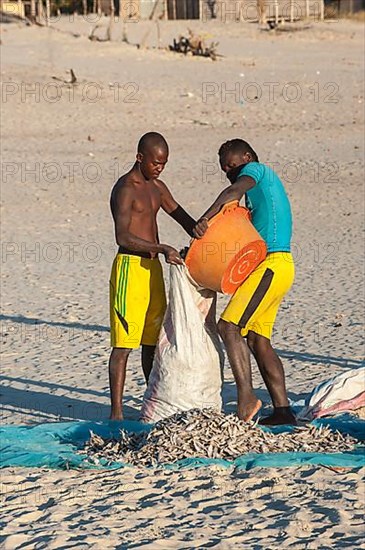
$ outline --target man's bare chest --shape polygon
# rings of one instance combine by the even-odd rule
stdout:
[[[159,190],[153,188],[151,189],[139,190],[134,193],[133,200],[133,204],[132,209],[134,213],[138,215],[156,213],[159,209],[161,205],[161,195]]]

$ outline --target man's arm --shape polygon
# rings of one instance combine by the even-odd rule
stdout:
[[[115,224],[115,231],[116,241],[119,246],[138,252],[153,253],[163,253],[168,263],[179,264],[183,263],[178,253],[174,248],[164,244],[154,243],[141,238],[130,232],[130,228],[132,216],[133,199],[131,190],[127,188],[121,188],[112,195],[111,202],[111,208],[113,217]]]
[[[224,205],[232,201],[236,200],[240,201],[246,192],[255,186],[256,184],[255,180],[249,176],[243,176],[238,178],[236,182],[230,186],[223,190],[208,210],[204,213],[202,217],[209,219],[208,220],[218,213],[222,207]]]
[[[205,233],[208,227],[208,221],[219,212],[223,205],[235,200],[240,201],[246,192],[254,187],[256,184],[255,180],[249,176],[243,176],[238,178],[236,182],[222,191],[214,202],[198,221],[198,222],[194,229],[194,237],[201,238]]]
[[[160,189],[161,195],[161,206],[164,211],[172,217],[175,221],[181,225],[186,232],[192,237],[194,236],[193,231],[195,226],[197,222],[178,204],[165,184],[160,180],[158,180],[158,184]]]

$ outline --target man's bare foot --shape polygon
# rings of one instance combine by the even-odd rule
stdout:
[[[296,419],[290,407],[279,407],[275,408],[274,407],[274,411],[270,416],[260,419],[259,424],[262,425],[272,426],[277,425],[297,425]]]
[[[238,405],[237,414],[240,419],[246,422],[248,422],[252,420],[262,407],[262,403],[260,399],[256,399],[244,405]]]

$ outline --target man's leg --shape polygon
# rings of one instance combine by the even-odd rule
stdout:
[[[149,378],[153,365],[156,346],[163,321],[166,308],[166,299],[162,267],[158,259],[149,260],[150,277],[148,286],[149,300],[148,307],[146,313],[141,341],[142,345],[142,367],[146,382],[148,385]]]
[[[211,305],[207,315],[206,314],[205,323],[206,327],[214,334],[218,333],[217,332],[216,312],[217,306],[217,295],[216,293],[214,297],[213,297]]]
[[[260,424],[274,425],[283,424],[297,424],[289,405],[285,383],[285,377],[282,362],[272,347],[270,340],[249,330],[247,338],[248,345],[252,352],[257,362],[259,369],[272,400],[274,408],[273,414],[261,420]]]
[[[148,383],[150,374],[152,369],[155,352],[156,346],[144,345],[142,345],[142,367],[146,382],[147,385]]]
[[[122,401],[126,372],[126,368],[128,357],[131,351],[130,349],[122,348],[116,348],[114,347],[111,353],[109,361],[109,379],[111,398],[111,409],[110,420],[120,420],[123,418],[122,409]]]
[[[235,378],[237,389],[237,413],[239,418],[245,421],[251,420],[259,410],[262,404],[253,392],[252,383],[252,378],[249,351],[246,343],[240,333],[241,328],[220,318],[218,325],[218,330],[225,345],[229,361]]]

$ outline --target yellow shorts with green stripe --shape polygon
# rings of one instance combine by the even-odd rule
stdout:
[[[158,259],[149,259],[131,255],[118,253],[113,263],[110,280],[110,311],[111,347],[135,349],[142,345],[156,345],[166,308],[166,300],[162,268]]]
[[[242,336],[246,336],[250,330],[269,339],[270,339],[280,303],[293,284],[295,273],[294,263],[292,255],[286,252],[268,253],[266,258],[242,284],[235,293],[221,316],[222,319],[240,327]]]

